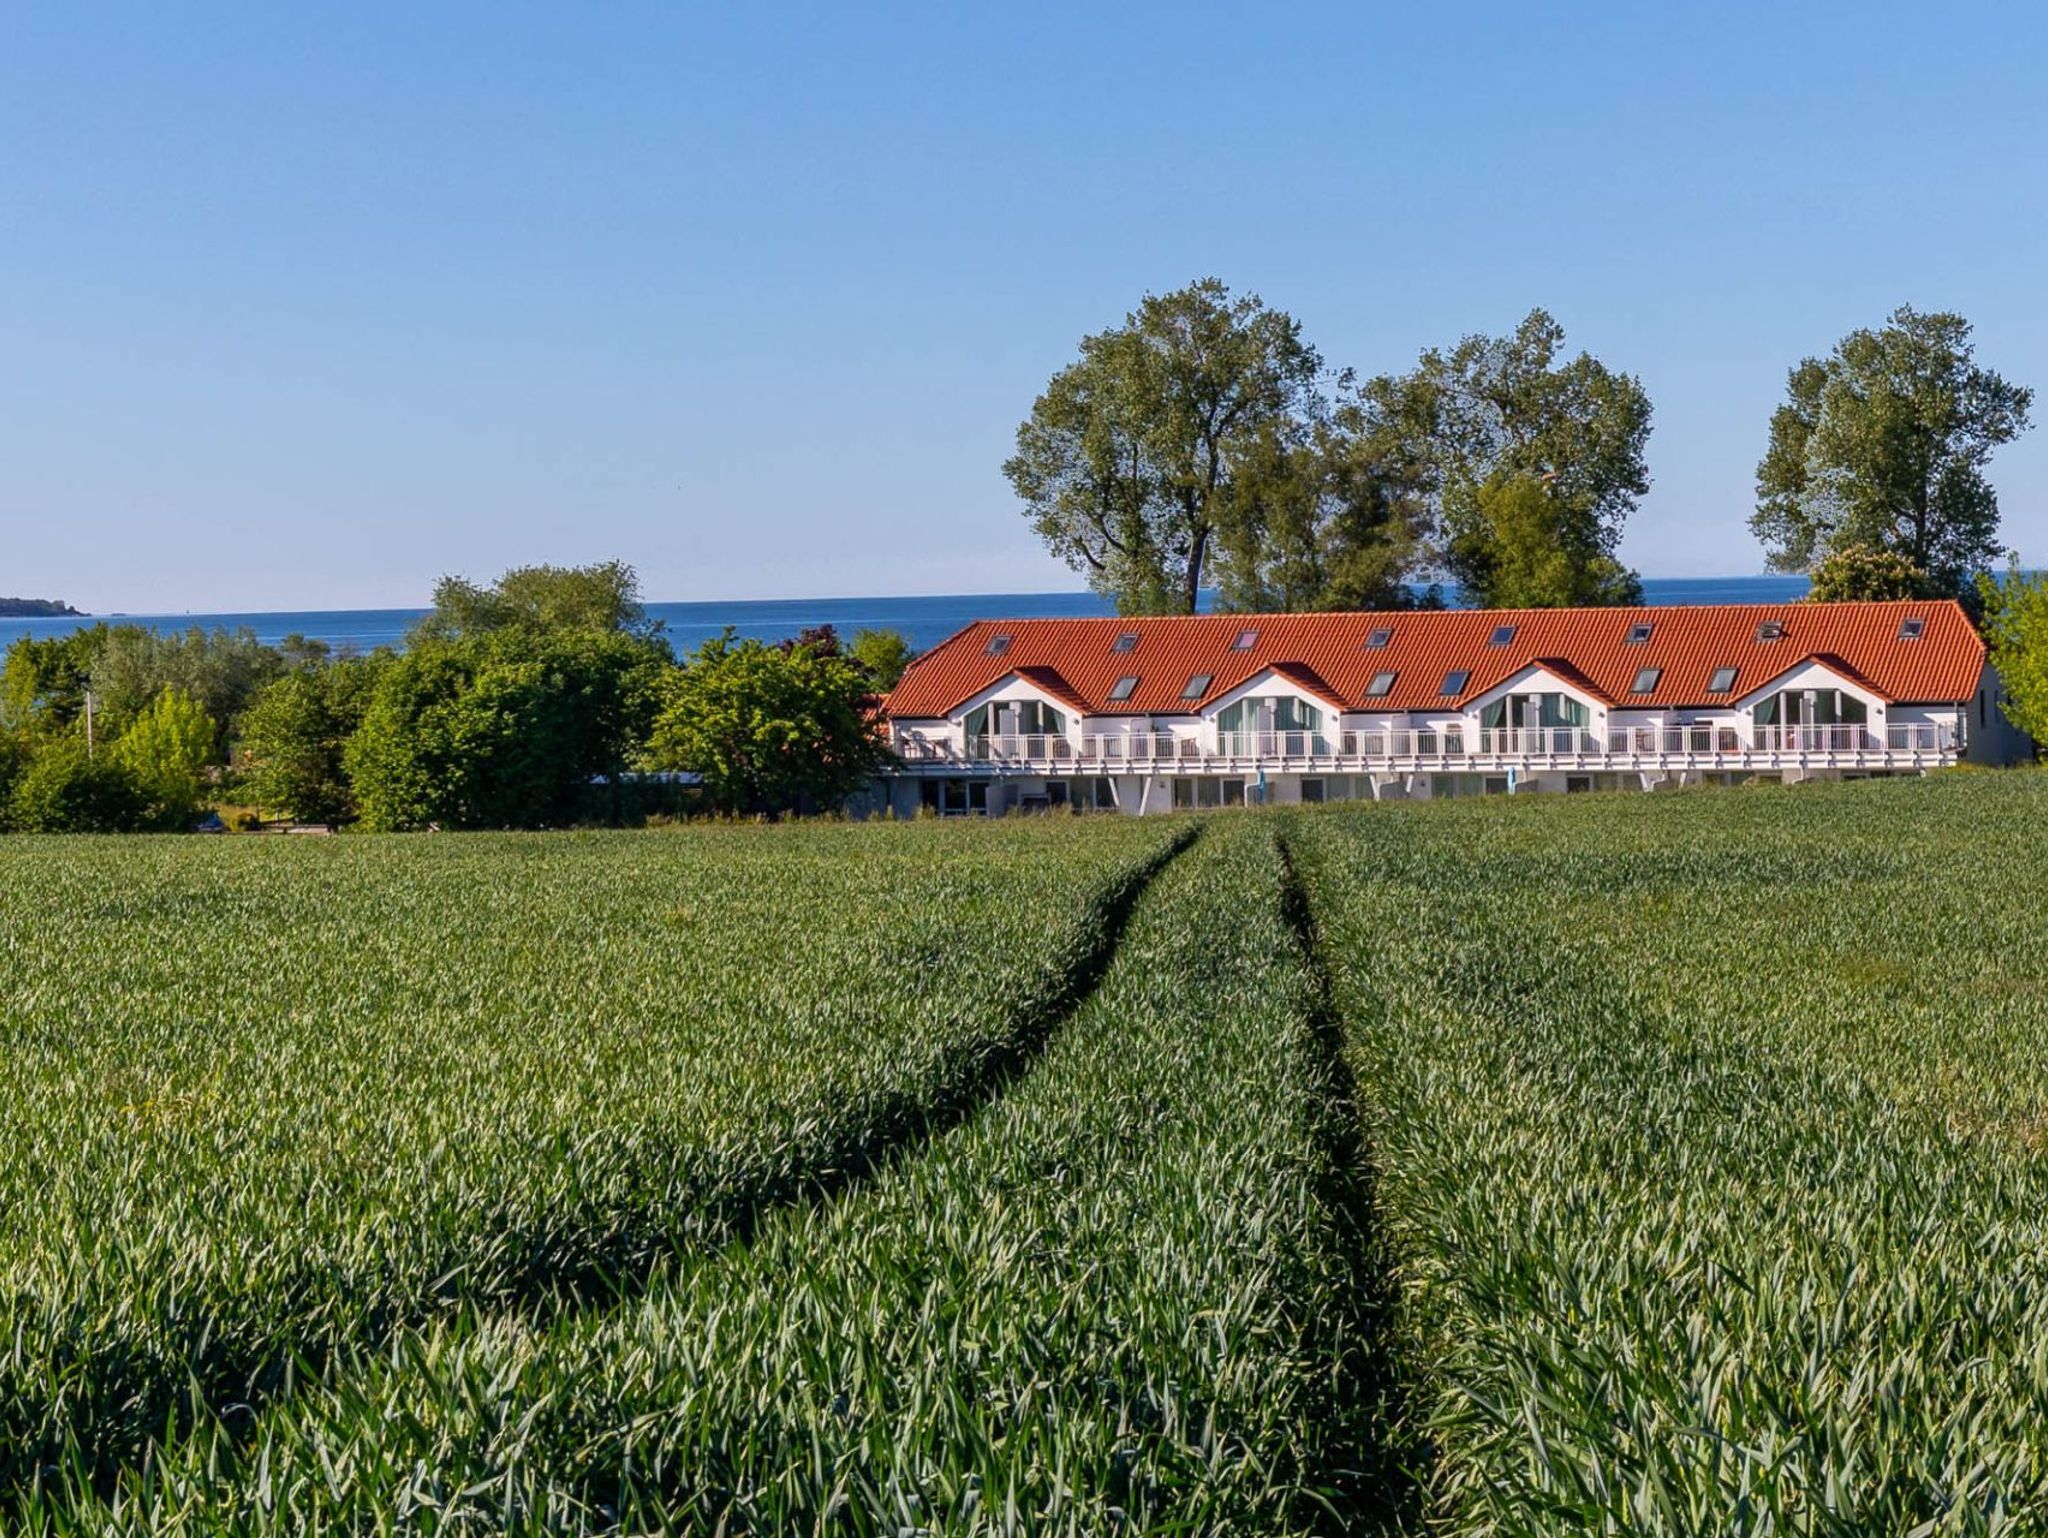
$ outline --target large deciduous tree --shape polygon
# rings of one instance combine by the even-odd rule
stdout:
[[[214,757],[217,726],[196,699],[168,685],[134,719],[111,749],[112,759],[128,771],[144,800],[144,819],[149,826],[165,830],[187,829],[198,810],[205,787],[205,772]]]
[[[1929,593],[1976,602],[1975,575],[1994,567],[2000,555],[1998,499],[1984,472],[1992,452],[2028,428],[2031,391],[1975,364],[1970,324],[1956,313],[1923,314],[1906,305],[1880,329],[1852,331],[1825,359],[1807,358],[1789,374],[1786,400],[1772,416],[1768,449],[1757,470],[1757,508],[1750,524],[1775,571],[1808,571],[1849,545],[1890,551],[1926,574]]]
[[[445,576],[435,587],[432,610],[415,628],[416,638],[447,639],[515,629],[533,631],[594,630],[653,637],[662,626],[647,617],[634,568],[623,562],[612,561],[581,567],[532,566],[510,569],[486,587],[456,576]]]
[[[1645,451],[1653,409],[1641,382],[1585,353],[1560,362],[1564,329],[1539,308],[1506,337],[1468,336],[1447,353],[1430,349],[1410,374],[1373,378],[1359,391],[1354,414],[1360,438],[1403,467],[1420,467],[1440,564],[1469,599],[1484,604],[1516,603],[1537,606],[1638,601],[1641,584],[1615,557],[1626,518],[1649,488]]]
[[[774,816],[793,810],[833,811],[888,758],[883,729],[872,711],[872,685],[864,667],[832,648],[802,644],[776,647],[752,640],[735,641],[730,631],[709,641],[669,676],[666,702],[654,726],[645,761],[651,769],[698,773],[708,800],[721,811]]]
[[[343,760],[348,740],[362,724],[382,670],[391,663],[391,654],[381,652],[368,657],[350,657],[299,667],[271,684],[242,720],[240,743],[244,786],[255,804],[267,810],[286,811],[302,821],[333,824],[351,820],[356,812],[355,795]]]
[[[1326,413],[1321,361],[1293,318],[1250,295],[1235,298],[1221,281],[1208,278],[1166,295],[1148,295],[1122,325],[1083,339],[1080,358],[1053,377],[1018,430],[1016,452],[1003,467],[1046,545],[1128,613],[1195,611],[1214,550],[1234,522],[1313,493],[1323,474],[1312,444],[1316,425]]]
[[[572,821],[585,788],[598,776],[615,776],[646,736],[667,650],[614,630],[563,630],[545,634],[518,629],[442,641],[421,640],[380,670],[360,723],[344,747],[343,764],[366,829],[529,827]]]

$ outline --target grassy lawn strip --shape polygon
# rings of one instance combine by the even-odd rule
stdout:
[[[1907,1094],[1912,1064],[1945,1056],[2029,1106],[2040,1095],[2042,1052],[2023,1065],[2007,1000],[2048,974],[2038,908],[2028,910],[2047,848],[1962,860],[1958,828],[2046,827],[2041,785],[2022,777],[1732,796],[1461,807],[1301,816],[1294,838],[1352,1043],[1369,1138],[1379,1158],[1378,1203],[1403,1290],[1398,1337],[1435,1451],[1429,1530],[1453,1534],[1992,1534],[2048,1531],[2048,1164],[2023,1138],[1987,1136]],[[1975,948],[2030,910],[2034,944],[2004,949],[1996,994],[1951,985],[1924,1014],[1894,972],[1836,968],[1849,929],[1863,953],[1964,982],[1989,968]]]
[[[548,1313],[633,1293],[664,1255],[727,1244],[777,1204],[814,1200],[971,1109],[1029,1056],[1105,965],[1123,914],[1185,826],[1096,825],[701,830],[667,836],[280,841],[17,841],[0,904],[0,1362],[0,1479],[19,1489],[51,1475],[105,1479],[185,1419],[262,1403],[328,1358],[465,1304]]]
[[[777,1212],[715,1262],[679,1266],[666,1284],[606,1315],[534,1325],[509,1315],[439,1323],[243,1424],[185,1437],[124,1478],[111,1507],[80,1490],[52,1490],[23,1518],[53,1531],[205,1532],[406,1531],[1281,1533],[1364,1525],[1381,1497],[1369,1326],[1358,1305],[1354,1235],[1325,1201],[1348,1174],[1332,1167],[1330,1054],[1316,1035],[1317,989],[1289,921],[1272,819],[1222,817],[1146,891],[1103,982],[1020,1081],[949,1134],[829,1203]]]

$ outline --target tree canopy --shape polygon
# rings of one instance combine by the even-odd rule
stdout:
[[[577,567],[538,565],[511,569],[484,587],[457,576],[444,576],[434,590],[432,611],[415,627],[415,639],[449,639],[513,629],[537,631],[585,630],[614,631],[650,638],[662,628],[646,614],[634,568],[624,562],[612,561]]]
[[[1234,298],[1222,282],[1208,278],[1166,295],[1147,295],[1122,325],[1082,339],[1079,359],[1055,374],[1016,433],[1016,451],[1003,468],[1049,548],[1128,613],[1194,613],[1220,532],[1272,503],[1303,494],[1296,481],[1321,479],[1312,448],[1315,423],[1326,414],[1321,357],[1303,339],[1297,321],[1251,294]]]
[[[894,688],[916,653],[904,635],[892,629],[861,629],[854,634],[847,651],[851,660],[864,671],[872,688],[881,693]]]
[[[189,826],[201,803],[206,768],[214,760],[217,728],[198,701],[174,687],[165,687],[151,704],[138,713],[111,749],[111,758],[129,772],[143,801],[143,818],[150,827],[176,831]]]
[[[730,631],[709,641],[668,676],[665,703],[655,724],[644,762],[649,769],[698,773],[711,804],[724,812],[776,816],[794,810],[834,808],[862,784],[887,758],[885,732],[872,711],[872,685],[864,669],[848,657],[810,645],[769,646],[754,640],[736,641]]]
[[[1372,378],[1359,392],[1354,414],[1358,434],[1383,462],[1395,463],[1427,507],[1441,566],[1470,600],[1484,605],[1636,602],[1641,584],[1615,557],[1625,522],[1650,486],[1645,456],[1653,409],[1640,381],[1584,353],[1560,362],[1565,332],[1549,314],[1537,308],[1508,337],[1467,336],[1448,352],[1426,350],[1412,373]]]
[[[1846,543],[1829,552],[1812,570],[1806,602],[1877,601],[1933,596],[1928,575],[1898,551]]]
[[[1920,313],[1905,305],[1880,329],[1852,331],[1825,359],[1807,358],[1789,372],[1786,401],[1772,415],[1768,446],[1756,475],[1757,507],[1750,524],[1775,571],[1814,571],[1834,552],[1852,546],[1892,552],[1925,574],[1929,593],[1976,604],[1975,576],[1996,566],[2001,555],[1997,496],[1984,471],[1992,452],[2028,428],[2032,392],[1975,363],[1970,324],[1956,313]]]
[[[598,775],[617,775],[646,734],[666,657],[639,639],[613,631],[587,630],[544,634],[518,629],[451,640],[418,642],[382,669],[342,757],[366,829],[534,827],[570,820],[583,787]]]
[[[1357,384],[1349,371],[1330,375],[1292,317],[1208,279],[1167,296],[1148,296],[1121,326],[1084,339],[1079,360],[1056,374],[1024,423],[1005,470],[1045,543],[1128,612],[1193,612],[1204,584],[1213,584],[1225,609],[1387,608],[1441,600],[1419,580],[1446,575],[1475,603],[1550,605],[1636,601],[1640,583],[1615,557],[1625,520],[1650,485],[1644,457],[1652,407],[1639,381],[1585,354],[1563,358],[1563,328],[1536,309],[1508,337],[1468,336],[1449,351],[1426,350],[1414,371]]]

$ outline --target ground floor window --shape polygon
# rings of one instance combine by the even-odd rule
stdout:
[[[1172,782],[1172,806],[1176,809],[1192,809],[1195,804],[1195,782],[1190,778],[1175,778]]]
[[[986,781],[941,780],[926,780],[921,782],[921,800],[924,807],[942,816],[985,815],[987,811],[989,786]]]
[[[1245,801],[1245,782],[1241,779],[1222,779],[1220,783],[1221,803],[1226,806],[1242,806]]]
[[[1325,782],[1320,778],[1303,778],[1300,784],[1300,799],[1303,804],[1322,804],[1325,800]]]
[[[1594,787],[1592,776],[1574,776],[1566,776],[1566,792],[1570,794],[1591,792]]]
[[[1486,795],[1498,795],[1507,794],[1509,788],[1506,776],[1486,776],[1483,783],[1482,793]]]

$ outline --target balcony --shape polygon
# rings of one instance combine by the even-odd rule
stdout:
[[[964,745],[909,733],[897,742],[898,756],[911,770],[1070,775],[1117,774],[1395,773],[1524,770],[1664,771],[1669,770],[1924,769],[1956,763],[1960,747],[1953,727],[1929,724],[1893,724],[1880,733],[1864,726],[1756,726],[1745,722],[1619,729],[1600,736],[1581,729],[1465,728],[1180,735],[1170,733],[1056,734],[976,737]]]

